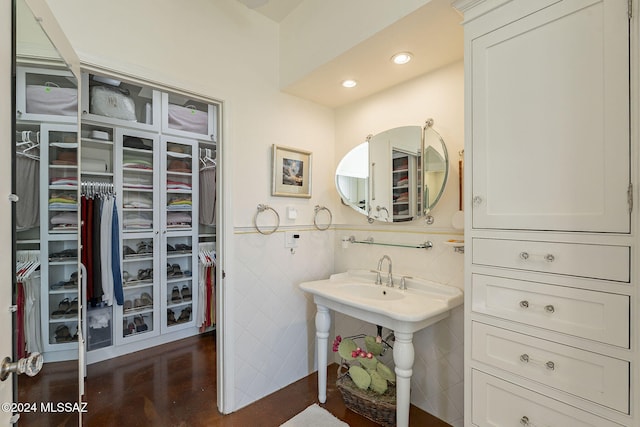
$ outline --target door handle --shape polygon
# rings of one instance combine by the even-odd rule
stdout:
[[[37,375],[40,371],[43,365],[43,357],[39,352],[34,352],[28,357],[19,359],[17,362],[11,362],[10,357],[5,357],[0,366],[0,381],[4,381],[8,378],[10,373],[21,374],[25,374],[31,377]]]

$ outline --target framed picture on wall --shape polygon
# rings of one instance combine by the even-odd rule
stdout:
[[[311,198],[311,172],[312,154],[311,152],[289,147],[278,146],[274,144],[272,152],[272,196],[296,197],[307,198]]]

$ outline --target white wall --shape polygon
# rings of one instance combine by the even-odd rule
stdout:
[[[422,125],[427,118],[434,117],[434,127],[442,136],[447,146],[451,163],[449,180],[443,197],[432,213],[436,221],[430,227],[421,220],[398,224],[367,224],[366,218],[347,207],[341,205],[335,214],[341,226],[336,230],[335,255],[335,271],[376,268],[378,259],[386,253],[393,259],[393,272],[422,277],[464,289],[463,255],[454,252],[452,248],[443,244],[446,240],[463,238],[462,233],[451,228],[451,218],[458,208],[458,151],[463,149],[463,63],[459,62],[336,110],[336,166],[343,155],[362,141],[368,133],[376,134],[389,128],[408,125]],[[463,308],[459,307],[452,311],[450,317],[414,335],[415,357],[412,381],[412,403],[455,426],[462,426],[464,409],[463,387]],[[358,333],[376,334],[375,326],[341,315],[335,315],[335,334],[346,336]],[[434,247],[428,250],[357,244],[350,244],[346,250],[341,248],[341,237],[355,235],[360,241],[372,236],[375,241],[389,243],[419,244],[427,240],[433,241]]]

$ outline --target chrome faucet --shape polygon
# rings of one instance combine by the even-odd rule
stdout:
[[[389,256],[387,255],[383,255],[378,262],[377,269],[378,273],[382,271],[382,266],[384,259],[388,260],[388,273],[387,284],[385,284],[389,287],[393,287],[392,266],[392,262]],[[379,274],[376,282],[377,284],[381,284],[381,280]]]

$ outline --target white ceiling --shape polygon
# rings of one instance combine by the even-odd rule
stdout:
[[[461,24],[462,16],[453,9],[449,0],[433,0],[354,47],[320,66],[294,83],[282,88],[286,92],[334,108],[350,103],[462,59],[463,55],[463,32]],[[280,22],[304,0],[270,0],[265,4],[254,9],[276,22]],[[413,60],[402,66],[395,65],[390,60],[392,54],[406,50],[413,54]],[[348,78],[358,80],[358,86],[350,89],[343,88],[339,83]],[[265,0],[238,0],[246,4],[252,1],[259,3]]]

